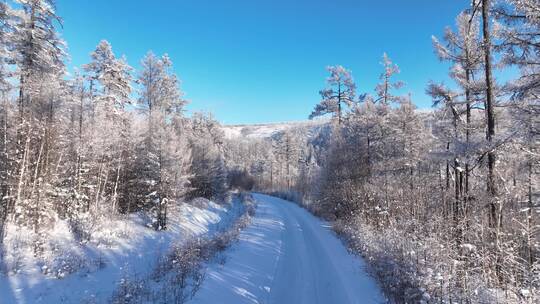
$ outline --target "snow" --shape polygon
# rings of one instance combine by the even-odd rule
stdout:
[[[262,139],[269,138],[278,133],[286,130],[290,128],[313,127],[322,125],[327,123],[328,119],[314,119],[316,120],[275,123],[244,125],[228,125],[222,126],[225,138],[230,139],[237,139],[241,138],[250,139]]]
[[[385,300],[375,282],[364,270],[364,262],[356,256],[349,254],[341,242],[330,229],[328,224],[319,220],[303,209],[292,203],[268,196],[254,194],[258,207],[251,225],[240,233],[239,241],[223,254],[226,258],[225,264],[217,262],[209,264],[202,287],[190,303],[360,303],[381,303]],[[185,204],[170,214],[169,229],[160,233],[146,227],[147,219],[140,214],[118,219],[100,226],[93,242],[81,246],[73,238],[65,221],[58,220],[50,232],[51,244],[47,245],[45,261],[34,259],[29,244],[20,243],[20,248],[27,248],[21,254],[21,267],[18,272],[0,276],[0,303],[107,303],[121,280],[144,276],[154,269],[157,258],[168,252],[172,245],[192,237],[210,235],[232,220],[237,210],[237,203],[228,208],[207,201],[198,201],[191,205]],[[77,270],[60,275],[50,269],[56,269],[57,264],[46,262],[50,259],[56,262],[61,259],[83,261]],[[16,232],[11,229],[6,244],[15,244],[17,240],[23,240],[32,232],[21,230]]]
[[[30,244],[24,242],[25,237],[32,233],[10,225],[5,247],[19,243],[19,251],[5,255],[14,259],[20,258],[21,269],[16,273],[0,274],[0,304],[15,303],[103,303],[109,300],[118,283],[123,278],[146,274],[153,270],[158,257],[167,253],[171,246],[189,238],[213,233],[233,218],[237,207],[235,202],[230,209],[208,201],[203,206],[197,207],[186,204],[169,213],[169,221],[168,230],[159,232],[145,226],[148,219],[141,215],[132,215],[126,218],[120,218],[102,225],[94,236],[96,240],[81,246],[74,240],[65,221],[58,220],[50,233],[50,242],[55,244],[47,247],[45,260],[36,260],[33,256]],[[80,261],[80,266],[73,273],[67,272],[62,274],[46,272],[51,268],[47,260],[56,262],[64,259],[70,261]]]
[[[297,304],[332,303],[384,303],[385,299],[382,295],[374,279],[366,273],[364,262],[347,251],[340,240],[331,232],[329,224],[319,220],[303,209],[292,203],[273,197],[255,194],[258,208],[250,226],[241,232],[238,243],[226,252],[227,259],[225,265],[213,264],[209,265],[202,288],[189,303],[221,303],[225,304],[250,303],[293,303]]]

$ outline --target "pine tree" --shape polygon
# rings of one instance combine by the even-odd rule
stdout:
[[[436,53],[440,60],[448,61],[453,64],[449,74],[459,86],[459,91],[452,91],[441,85],[437,87],[432,83],[428,91],[435,101],[434,105],[444,102],[447,117],[451,117],[452,132],[449,130],[446,141],[447,145],[446,149],[449,157],[446,161],[447,167],[446,176],[448,185],[450,176],[449,167],[453,167],[454,185],[454,202],[452,209],[458,247],[462,237],[463,221],[466,217],[470,198],[470,187],[471,168],[476,165],[475,161],[478,151],[473,151],[471,147],[475,144],[472,142],[473,130],[472,111],[478,104],[476,96],[480,95],[483,88],[483,82],[476,81],[483,61],[483,52],[480,40],[480,26],[477,17],[464,12],[456,18],[457,32],[453,32],[450,28],[446,29],[444,37],[444,46],[436,37],[432,38]],[[463,123],[462,115],[465,115],[465,122]]]
[[[190,185],[192,189],[188,195],[188,198],[203,197],[208,199],[221,200],[224,198],[226,187],[226,173],[224,165],[223,152],[222,148],[223,142],[223,133],[220,128],[218,123],[210,116],[200,113],[195,113],[191,120],[191,134],[192,163],[191,161],[192,175],[190,178]]]
[[[327,114],[332,113],[338,120],[338,124],[341,124],[344,105],[351,107],[355,100],[356,88],[350,71],[346,69],[342,66],[338,65],[339,66],[330,66],[326,68],[331,75],[327,78],[327,87],[319,92],[322,98],[319,104],[318,103],[310,116],[310,119]]]
[[[19,21],[14,28],[13,36],[16,37],[16,48],[17,52],[16,59],[19,70],[19,107],[20,115],[24,115],[26,109],[32,102],[32,93],[36,91],[36,86],[49,74],[58,74],[63,72],[64,67],[65,47],[65,43],[60,39],[56,30],[55,22],[60,22],[60,18],[56,15],[54,2],[50,0],[16,0],[22,6],[22,10],[15,13]]]
[[[138,201],[155,212],[156,216],[155,228],[159,230],[166,229],[167,223],[167,208],[168,202],[179,198],[176,193],[183,192],[184,182],[178,181],[178,176],[186,172],[186,161],[181,161],[188,157],[185,152],[186,147],[182,146],[183,140],[176,136],[170,120],[181,118],[176,116],[180,115],[185,101],[181,99],[182,95],[178,87],[178,81],[175,75],[171,73],[172,63],[166,54],[158,60],[152,53],[148,53],[142,62],[143,69],[137,79],[142,86],[139,102],[147,118],[147,128],[143,135],[142,144],[138,146],[137,164],[135,168],[136,181],[134,191],[139,194]]]
[[[131,83],[132,79],[131,72],[132,68],[127,64],[125,58],[116,58],[110,45],[106,40],[102,40],[91,54],[92,61],[84,67],[91,81],[96,80],[96,87],[99,91],[96,97],[91,97],[95,113],[95,121],[101,124],[99,129],[94,129],[99,146],[98,157],[99,165],[97,175],[95,201],[96,206],[101,202],[104,195],[111,195],[112,209],[116,211],[126,198],[122,195],[126,191],[124,182],[125,174],[124,170],[129,160],[128,151],[131,139],[129,122],[131,114],[125,111],[125,106],[131,103],[130,95],[132,90]]]
[[[44,225],[52,221],[54,209],[61,209],[61,205],[51,197],[49,192],[56,180],[53,169],[53,162],[58,156],[54,143],[58,136],[57,132],[60,119],[59,107],[64,94],[64,42],[60,39],[56,29],[59,19],[55,12],[54,2],[44,0],[22,0],[16,1],[21,9],[13,10],[8,7],[4,11],[11,15],[4,24],[9,28],[6,37],[11,41],[4,46],[10,51],[9,62],[16,64],[15,75],[19,79],[18,113],[15,126],[15,152],[13,158],[15,167],[10,169],[13,188],[8,204],[15,213],[13,218],[17,223],[31,226],[37,238],[35,242],[35,255],[41,252],[41,242]]]
[[[400,103],[401,97],[392,94],[391,90],[397,90],[403,87],[404,83],[400,81],[393,82],[392,80],[393,76],[400,73],[399,67],[393,63],[386,53],[383,53],[383,60],[381,63],[384,68],[384,72],[380,74],[379,79],[382,81],[376,86],[375,90],[377,95],[375,102],[379,102],[384,105],[388,105],[392,103]]]

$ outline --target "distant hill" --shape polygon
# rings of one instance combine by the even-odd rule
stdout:
[[[269,123],[252,124],[223,125],[222,128],[226,139],[267,139],[274,138],[286,130],[291,129],[310,138],[322,132],[327,136],[330,130],[328,127],[331,119],[327,117],[311,120]],[[425,122],[428,127],[433,123],[432,118],[433,109],[429,108],[427,109],[417,109],[416,111]]]
[[[328,124],[329,120],[325,119],[319,119],[313,120],[287,122],[256,124],[226,125],[222,126],[226,139],[268,139],[276,136],[286,130],[291,129],[302,131],[308,131],[318,129],[323,126]]]

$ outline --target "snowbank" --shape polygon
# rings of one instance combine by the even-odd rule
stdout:
[[[239,202],[234,200],[230,206],[224,207],[209,201],[197,207],[186,203],[169,211],[168,231],[158,232],[147,226],[148,220],[142,213],[128,216],[106,217],[101,221],[97,221],[91,241],[81,244],[73,236],[66,221],[56,220],[51,230],[47,232],[47,242],[41,246],[43,251],[39,258],[35,258],[33,242],[36,238],[33,231],[10,225],[7,229],[7,236],[4,246],[4,261],[0,278],[0,304],[15,303],[99,303],[107,301],[123,278],[143,275],[153,270],[159,258],[170,251],[171,247],[194,237],[211,234],[233,220],[239,211]]]

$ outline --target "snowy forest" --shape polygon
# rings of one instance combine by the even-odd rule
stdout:
[[[454,20],[450,19],[442,37],[432,36],[433,51],[452,80],[450,84],[436,78],[425,84],[425,92],[432,98],[432,109],[418,109],[413,96],[402,92],[408,79],[400,79],[400,69],[387,53],[380,55],[380,73],[374,89],[355,82],[352,71],[341,65],[327,66],[326,86],[321,88],[307,121],[272,125],[223,126],[210,113],[185,111],[187,102],[169,56],[148,52],[135,71],[124,56],[117,55],[107,39],[89,51],[88,63],[69,71],[67,45],[60,36],[62,21],[52,0],[14,0],[0,3],[0,286],[0,303],[190,303],[221,303],[223,298],[197,301],[196,292],[206,293],[203,281],[213,278],[203,269],[241,236],[265,205],[258,206],[250,191],[290,200],[332,226],[332,230],[350,253],[365,260],[367,270],[388,303],[538,303],[540,299],[540,102],[540,2],[536,0],[472,0]],[[150,239],[170,239],[171,246],[160,244],[157,266],[149,266],[151,275],[119,272],[110,285],[110,294],[82,294],[89,286],[47,299],[47,284],[116,266],[109,248],[130,247],[129,239],[146,236]],[[12,281],[44,280],[45,284],[20,284],[16,293]],[[502,81],[496,76],[506,70],[516,71],[514,78]],[[144,238],[146,254],[159,245]],[[306,303],[281,297],[281,303]],[[267,126],[271,131],[266,134],[256,133]],[[73,278],[71,284],[86,284]]]
[[[269,142],[251,141],[234,149],[226,160],[237,158],[232,166],[241,168],[254,177],[256,187],[298,202],[316,214],[333,222],[337,231],[347,239],[352,249],[368,258],[385,291],[398,302],[469,303],[531,303],[539,301],[540,265],[539,153],[540,137],[539,71],[540,5],[539,1],[504,1],[491,5],[485,1],[473,1],[455,20],[455,29],[447,28],[443,37],[433,37],[434,52],[439,59],[451,63],[449,75],[455,83],[444,84],[435,79],[426,85],[426,91],[433,99],[433,111],[417,110],[410,96],[394,93],[406,84],[399,79],[400,70],[385,53],[382,58],[378,85],[371,91],[354,82],[352,72],[341,66],[328,66],[327,86],[320,91],[321,102],[315,106],[310,118],[331,114],[334,118],[326,125],[316,124],[306,129],[292,128],[278,134]],[[519,77],[504,83],[496,82],[493,69],[519,68]]]

